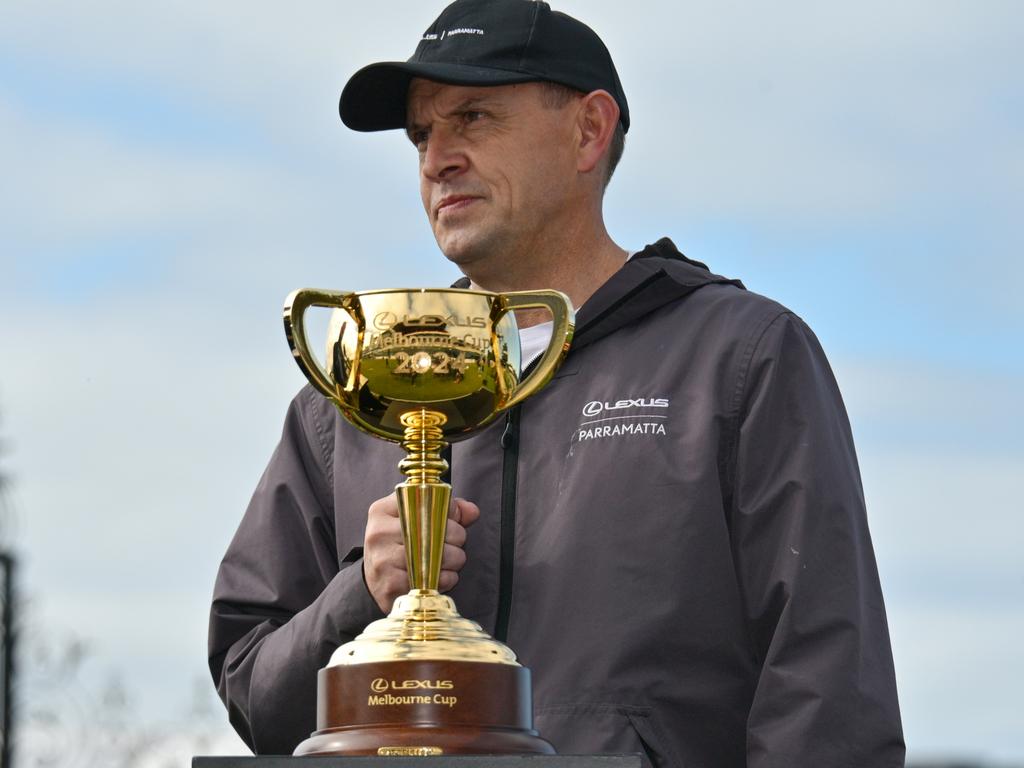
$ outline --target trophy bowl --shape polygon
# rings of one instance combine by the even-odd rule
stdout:
[[[456,612],[453,600],[437,591],[451,489],[441,478],[448,466],[441,454],[447,443],[467,437],[536,392],[550,380],[567,351],[573,331],[573,312],[567,296],[555,291],[527,291],[500,294],[456,289],[401,289],[355,292],[302,289],[289,294],[284,311],[285,333],[297,363],[312,385],[331,400],[350,423],[373,436],[401,443],[407,454],[398,467],[407,479],[395,486],[411,590],[396,601],[388,617],[369,624],[361,635],[337,649],[318,677],[317,730],[294,751],[298,755],[407,755],[529,753],[552,754],[554,749],[533,730],[529,671],[516,662],[515,653]],[[515,310],[546,309],[554,321],[551,340],[530,372],[523,376]],[[332,308],[325,359],[321,362],[311,352],[305,325],[306,310],[314,306]]]
[[[291,293],[285,307],[286,335],[297,361],[309,380],[338,406],[345,416],[360,429],[399,443],[406,437],[401,415],[426,407],[445,416],[442,432],[448,443],[466,437],[541,388],[550,379],[567,350],[572,331],[572,313],[566,296],[554,291],[533,291],[499,294],[457,289],[380,290],[355,293],[306,289]],[[519,339],[514,310],[546,308],[554,318],[553,340],[530,376],[521,380]],[[304,323],[305,311],[312,306],[335,307],[329,327],[325,365],[321,365],[309,350]]]

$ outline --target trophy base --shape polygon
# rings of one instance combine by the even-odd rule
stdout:
[[[523,667],[504,664],[439,660],[376,662],[330,667],[320,670],[318,682],[318,730],[296,748],[294,755],[434,755],[463,754],[555,754],[553,747],[533,730],[529,671]]]
[[[294,756],[417,756],[527,754],[554,755],[554,748],[535,733],[448,726],[392,726],[392,727],[358,728],[319,731],[299,745]]]

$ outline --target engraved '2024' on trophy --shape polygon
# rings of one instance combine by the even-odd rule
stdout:
[[[567,296],[553,290],[497,294],[456,289],[381,290],[356,293],[307,289],[293,292],[286,301],[283,318],[288,342],[303,373],[360,430],[403,445],[407,454],[398,467],[407,479],[396,486],[411,592],[397,599],[389,616],[370,624],[360,636],[338,648],[318,677],[317,731],[297,747],[296,755],[411,755],[517,753],[553,754],[554,750],[532,727],[532,700],[529,671],[518,664],[512,651],[456,612],[453,600],[437,591],[451,489],[441,478],[448,466],[441,454],[447,443],[465,438],[548,383],[567,351],[573,330],[573,312]],[[551,341],[530,373],[521,377],[519,336],[514,311],[546,308],[554,321]],[[313,306],[334,309],[328,329],[326,358],[322,363],[310,351],[305,324],[306,311]]]

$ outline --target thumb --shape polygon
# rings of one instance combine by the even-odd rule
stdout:
[[[474,503],[457,497],[454,502],[453,508],[455,520],[464,527],[467,528],[477,521],[481,513],[479,507]]]

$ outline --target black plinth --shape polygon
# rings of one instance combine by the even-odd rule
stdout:
[[[305,756],[301,757],[283,756],[241,757],[193,757],[192,768],[642,768],[641,756],[637,755],[600,755],[596,756],[564,755],[553,756],[541,755],[518,755],[470,756],[466,755],[407,757],[323,757]]]

